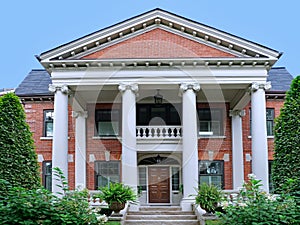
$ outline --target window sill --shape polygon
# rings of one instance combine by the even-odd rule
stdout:
[[[198,135],[198,139],[224,139],[227,137],[225,136],[206,136],[208,135],[204,136],[200,135],[199,137]]]
[[[102,136],[93,136],[92,139],[95,140],[110,140],[108,139],[116,140],[122,138],[119,136],[106,136],[108,137]]]
[[[53,137],[40,137],[40,140],[53,140]],[[70,139],[70,137],[67,138]]]
[[[40,137],[40,140],[53,140],[53,137]]]
[[[274,136],[267,136],[267,139],[274,139]],[[253,138],[251,137],[253,136],[248,136],[249,139]]]

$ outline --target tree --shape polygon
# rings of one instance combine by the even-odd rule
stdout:
[[[12,187],[22,187],[26,189],[35,189],[41,187],[39,172],[39,167],[32,137],[29,127],[25,120],[25,113],[18,97],[12,92],[0,97],[0,179],[6,180]],[[3,184],[0,188],[3,192]]]
[[[283,108],[281,109],[279,117],[276,119],[275,130],[275,151],[273,164],[272,169],[272,178],[276,192],[293,192],[300,191],[300,162],[299,158],[300,154],[300,76],[297,76],[292,82],[290,89],[287,93]],[[286,190],[288,186],[289,190]]]

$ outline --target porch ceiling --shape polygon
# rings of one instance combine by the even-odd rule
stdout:
[[[121,95],[119,91],[117,85],[110,85],[106,86],[93,86],[91,89],[91,86],[86,87],[84,86],[70,86],[73,93],[73,98],[80,103],[83,108],[85,109],[87,104],[100,103],[121,103]],[[245,84],[241,84],[239,85],[201,85],[201,90],[197,94],[197,102],[220,103],[227,102],[233,105],[245,94],[249,85]],[[142,85],[139,86],[139,93],[137,98],[137,102],[142,103],[154,103],[154,96],[157,92],[158,88],[160,93],[164,98],[164,102],[177,103],[181,103],[181,99],[179,91],[179,84],[174,84],[166,86]]]

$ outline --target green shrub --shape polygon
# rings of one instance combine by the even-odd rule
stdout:
[[[218,207],[218,203],[221,201],[222,197],[222,192],[217,186],[206,184],[208,183],[203,183],[199,185],[197,190],[197,194],[195,198],[195,203],[198,205],[208,213],[214,213],[217,207]]]
[[[0,180],[0,186],[5,186],[6,193],[0,200],[0,224],[48,225],[63,225],[67,224],[84,225],[93,225],[104,224],[106,217],[96,213],[89,207],[88,198],[88,193],[86,190],[82,191],[71,191],[64,189],[65,192],[63,196],[57,197],[50,192],[42,188],[29,190],[22,187],[14,187],[9,183],[3,180]],[[61,183],[65,185],[65,181],[60,170],[55,169],[57,176],[62,178]]]
[[[221,222],[225,225],[241,225],[243,224],[248,225],[256,224],[281,225],[283,224],[296,225],[300,224],[300,216],[299,199],[293,196],[289,195],[271,195],[267,194],[260,189],[261,185],[261,181],[256,179],[251,175],[249,182],[245,183],[237,198],[234,202],[229,201],[229,202],[226,201],[222,203],[225,213],[218,213]]]
[[[274,155],[274,159],[272,167],[272,179],[276,193],[282,192],[286,192],[285,187],[286,182],[290,179],[292,179],[294,184],[289,186],[289,192],[300,192],[300,162],[299,158],[300,150],[300,137],[299,139],[300,131],[300,76],[297,76],[292,82],[290,90],[287,92],[285,101],[284,105],[281,109],[279,117],[276,119],[275,130],[274,137],[275,135],[274,148],[275,153]]]
[[[25,120],[25,113],[18,97],[12,92],[0,97],[0,179],[5,180],[15,187],[22,187],[28,189],[36,189],[41,187],[39,168],[37,160],[37,156],[34,147],[34,142],[32,138],[32,134]],[[5,185],[0,185],[0,196],[3,196],[2,190],[5,192]]]
[[[101,187],[100,189],[101,193],[96,197],[99,197],[102,201],[103,199],[106,203],[111,204],[112,202],[125,203],[128,201],[136,201],[136,199],[137,197],[132,188],[121,183],[110,183],[109,186]]]

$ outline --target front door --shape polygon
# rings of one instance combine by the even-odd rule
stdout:
[[[149,190],[149,203],[170,203],[170,186],[169,171],[169,167],[149,167],[148,170],[148,176],[149,182],[148,180]]]

